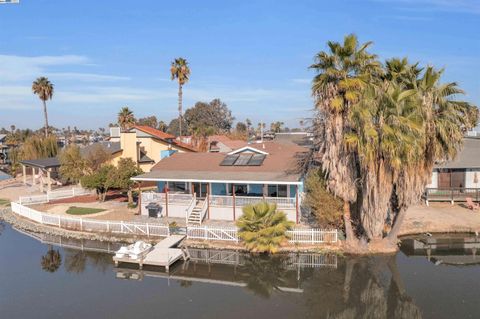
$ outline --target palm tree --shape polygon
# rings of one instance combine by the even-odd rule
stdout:
[[[188,82],[190,74],[190,69],[188,63],[186,59],[180,57],[175,59],[171,64],[171,80],[177,80],[179,85],[178,94],[178,100],[179,122],[179,136],[182,136],[182,88],[184,84]]]
[[[135,118],[133,113],[129,108],[128,106],[124,106],[118,114],[118,123],[123,132],[129,129],[135,125]]]
[[[276,204],[272,204],[265,202],[261,202],[254,205],[243,206],[243,215],[236,223],[239,230],[239,236],[245,243],[247,249],[253,252],[264,252],[273,253],[277,252],[281,244],[287,240],[286,231],[290,230],[295,223],[288,221],[285,213],[277,210]]]
[[[312,91],[316,99],[317,116],[314,122],[320,159],[327,181],[327,188],[344,201],[344,216],[347,239],[365,237],[369,241],[383,240],[383,244],[396,246],[396,238],[407,207],[419,200],[430,177],[435,162],[452,159],[461,145],[465,131],[476,124],[478,110],[468,103],[454,100],[454,95],[464,93],[453,83],[439,84],[440,73],[429,67],[424,71],[416,64],[410,65],[407,60],[394,59],[387,61],[385,68],[377,61],[375,56],[365,51],[369,44],[359,45],[354,35],[346,36],[343,44],[329,42],[330,52],[319,52],[316,63],[312,66],[318,73],[313,82]],[[350,203],[355,207],[353,230],[350,212]],[[388,219],[394,222],[387,224]]]
[[[46,101],[52,99],[54,91],[54,85],[45,77],[39,77],[34,81],[32,85],[32,89],[33,93],[37,95],[43,103],[43,107],[45,123],[45,137],[49,136],[48,135],[48,128],[49,126],[48,121],[48,117]]]
[[[47,252],[41,259],[41,265],[43,270],[52,273],[58,270],[62,262],[62,259],[59,251],[52,248],[52,246],[49,246],[49,248]]]
[[[248,117],[245,121],[245,123],[247,127],[247,140],[249,139],[250,135],[250,129],[252,125],[252,123],[250,119]]]
[[[351,105],[358,102],[361,93],[371,77],[371,73],[376,73],[381,64],[376,60],[376,56],[366,51],[372,43],[359,44],[356,36],[352,34],[345,37],[343,44],[336,42],[328,41],[329,51],[321,51],[316,55],[314,64],[309,67],[318,73],[314,78],[312,85],[312,93],[314,97],[317,111],[317,120],[313,122],[318,133],[317,147],[320,151],[321,162],[323,171],[327,173],[329,178],[328,189],[344,201],[344,221],[347,240],[351,240],[355,237],[351,222],[350,205],[356,201],[357,195],[356,183],[358,175],[355,164],[355,155],[349,151],[344,141],[344,137],[348,130],[349,126],[346,122],[349,116]]]
[[[276,121],[277,122],[272,122],[270,126],[271,131],[275,132],[273,133],[277,133],[281,132],[282,128],[284,124],[284,122]]]

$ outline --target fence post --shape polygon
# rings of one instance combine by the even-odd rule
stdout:
[[[146,225],[147,237],[151,236],[150,235],[149,226],[148,222]]]
[[[72,197],[75,197],[75,189],[73,186],[72,191]]]
[[[204,239],[207,240],[208,240],[207,227],[208,226],[204,226]]]
[[[83,231],[83,218],[80,218],[80,230]]]
[[[61,218],[62,217],[58,216],[58,227],[61,228]],[[43,222],[43,217],[42,219],[42,224]]]
[[[107,222],[107,232],[110,232],[110,227],[108,219]]]
[[[315,229],[311,228],[311,243],[314,244],[314,230]]]

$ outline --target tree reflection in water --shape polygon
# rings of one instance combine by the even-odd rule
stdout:
[[[247,255],[245,259],[245,263],[242,267],[242,273],[247,274],[244,279],[247,285],[246,288],[255,294],[264,298],[269,298],[274,291],[281,291],[281,287],[287,286],[287,272],[286,265],[289,259],[282,255],[275,255],[254,254],[250,255]]]
[[[67,272],[74,273],[83,273],[86,269],[87,265],[89,265],[104,273],[108,270],[112,263],[111,255],[105,253],[95,252],[90,252],[72,249],[65,249],[65,261],[64,266]]]
[[[52,273],[56,272],[59,268],[61,266],[62,260],[59,250],[54,250],[52,246],[50,245],[49,244],[49,248],[46,254],[41,257],[41,266],[44,271]]]
[[[321,317],[341,319],[360,318],[422,318],[420,310],[406,293],[396,265],[396,261],[394,256],[385,257],[356,258],[346,258],[339,263],[339,267],[336,271],[330,272],[314,271],[304,283],[304,295],[310,314]]]

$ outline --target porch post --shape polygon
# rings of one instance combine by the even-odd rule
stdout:
[[[235,186],[236,185],[232,184],[232,188],[233,204],[233,221],[237,220],[236,219],[236,215],[235,213],[236,205]]]
[[[210,202],[209,204],[210,198],[210,183],[207,183],[207,194],[206,198],[207,202],[207,218],[209,221],[210,217]]]
[[[51,190],[51,169],[49,169],[51,168],[47,169],[47,191],[50,192],[51,192],[52,188]]]
[[[266,194],[266,190],[267,184],[263,184],[262,187],[262,193],[263,201],[265,201]]]
[[[26,177],[26,167],[23,163],[22,165],[22,171],[23,177],[22,175],[23,180],[23,184],[26,185],[26,180],[27,182]]]
[[[141,187],[142,181],[139,181],[138,184],[138,200],[137,198],[138,213],[136,214],[141,215],[141,209],[142,201],[141,203],[142,195],[142,191]]]
[[[166,217],[168,217],[168,186],[165,192],[166,208]]]
[[[32,185],[34,186],[36,183],[35,173],[36,171],[35,167],[32,167]]]
[[[42,192],[43,194],[44,188],[43,177],[43,173],[42,169],[39,168],[39,178],[40,192]]]
[[[296,185],[296,224],[299,224],[299,198],[298,189],[298,185]]]

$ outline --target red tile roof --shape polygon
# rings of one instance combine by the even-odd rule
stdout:
[[[196,148],[191,145],[182,142],[175,139],[175,136],[172,135],[148,126],[144,126],[136,125],[134,128],[141,131],[151,135],[161,140],[171,144],[191,151],[195,152],[199,151]]]

